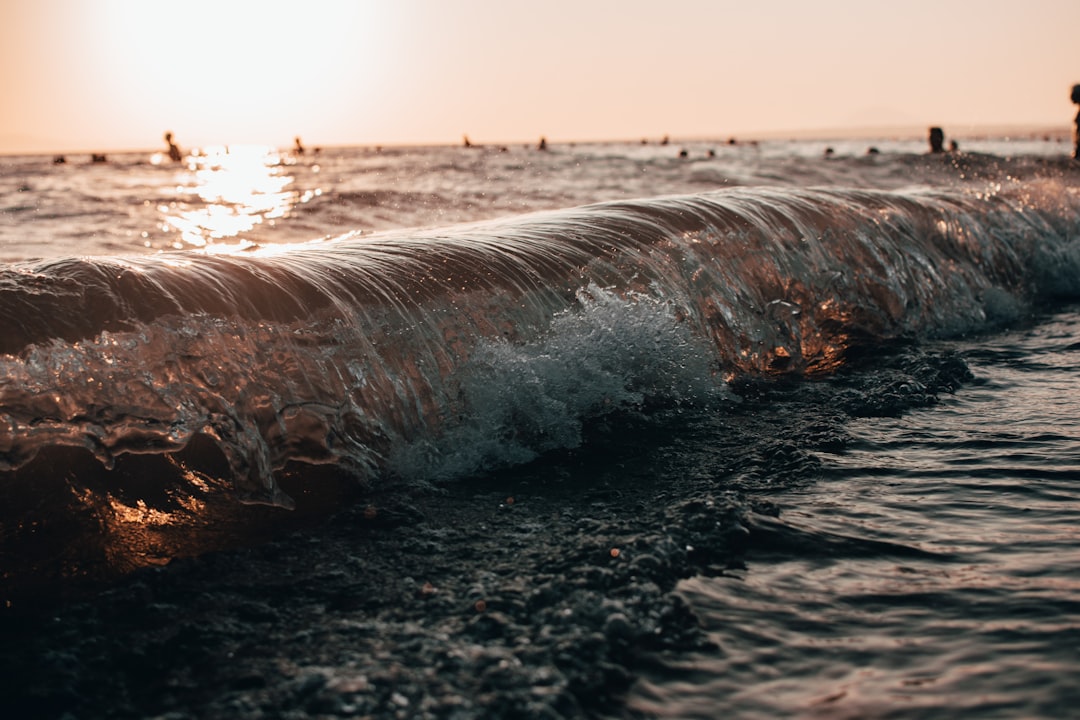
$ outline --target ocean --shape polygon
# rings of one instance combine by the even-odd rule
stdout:
[[[1039,138],[962,139],[960,151],[930,155],[919,140],[618,142],[533,145],[325,148],[300,154],[252,146],[210,147],[174,164],[157,153],[0,157],[0,676],[0,703],[20,717],[1062,718],[1080,707],[1080,393],[1080,168],[1065,143]]]

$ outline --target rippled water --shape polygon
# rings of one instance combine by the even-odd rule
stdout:
[[[300,160],[259,147],[193,155],[182,165],[159,165],[140,154],[54,165],[50,157],[0,159],[5,504],[13,519],[0,532],[0,579],[22,581],[11,568],[30,549],[27,573],[56,578],[109,562],[122,571],[198,551],[186,548],[188,530],[221,532],[207,547],[225,547],[248,537],[215,528],[225,487],[270,490],[290,460],[326,462],[355,449],[348,470],[376,485],[382,479],[486,481],[485,472],[503,472],[538,495],[560,490],[588,532],[628,541],[622,556],[628,568],[594,573],[584,606],[605,612],[599,621],[558,608],[561,637],[534,611],[505,603],[498,637],[483,635],[530,693],[536,677],[559,678],[580,708],[604,678],[635,678],[625,708],[611,703],[609,714],[676,718],[1066,717],[1080,706],[1080,361],[1076,165],[1053,143],[965,145],[965,154],[925,156],[921,142],[602,144],[532,148],[334,148]],[[549,582],[541,612],[573,597],[592,559],[568,569],[556,585],[540,562],[495,576],[474,537],[456,557],[443,529],[428,529],[424,555],[485,578],[493,604]],[[619,645],[656,623],[678,577],[678,592],[714,646],[674,638],[646,660]],[[237,630],[251,649],[246,667],[274,653],[283,682],[265,681],[268,692],[301,678],[303,666],[351,674],[353,660],[332,668],[263,628]],[[370,608],[329,609],[324,598],[307,617],[290,618],[289,637],[334,622],[365,622],[410,600],[370,587],[367,575],[346,594],[372,595]],[[165,714],[169,690],[147,684],[143,656],[125,661],[126,645],[146,637],[117,635],[104,674],[148,697],[148,715]],[[348,652],[419,677],[431,668],[383,635]],[[75,713],[108,693],[89,670],[102,659],[93,637],[69,657],[78,656],[88,680],[58,706]],[[937,369],[968,366],[954,393],[920,387],[920,373],[896,369],[936,352]],[[461,631],[460,608],[449,609],[443,635],[432,635],[449,658],[476,656],[477,637]],[[429,677],[387,695],[398,709],[444,691]],[[639,519],[593,503],[606,493],[652,510]],[[559,536],[546,551],[573,559],[591,539]],[[67,671],[66,639],[42,655],[42,668]],[[689,331],[696,317],[716,356],[704,364]],[[408,630],[427,639],[439,612],[427,605]],[[68,522],[70,485],[92,513]],[[691,560],[681,538],[701,537],[715,544]],[[100,554],[80,553],[107,530],[119,539]],[[594,669],[568,668],[566,658],[607,658]],[[464,664],[453,693],[475,690]],[[714,500],[725,513],[682,512]],[[458,228],[446,226],[509,216],[511,220]],[[643,199],[574,210],[579,205],[627,198]],[[236,686],[204,691],[228,701]],[[348,708],[362,691],[339,691]],[[547,642],[550,658],[526,652]]]
[[[624,143],[551,144],[548,153],[528,147],[341,147],[299,157],[261,146],[209,147],[171,165],[155,153],[110,154],[107,163],[91,163],[87,156],[71,156],[61,165],[48,156],[0,156],[0,263],[43,257],[90,256],[303,242],[353,231],[364,233],[421,226],[439,226],[610,200],[699,192],[723,187],[828,185],[852,187],[901,188],[917,184],[982,183],[981,173],[956,172],[951,158],[922,156],[926,144],[920,140],[882,140],[871,143],[881,154],[867,155],[870,140],[722,144],[698,141],[672,145]],[[1037,140],[998,140],[964,143],[965,151],[1027,158],[1020,167],[1042,158],[1063,157],[1068,148],[1062,143]],[[835,150],[827,161],[822,154],[826,145]]]
[[[1080,315],[1075,310],[1053,316],[1027,330],[956,344],[978,379],[938,405],[894,418],[860,419],[847,426],[851,439],[842,455],[826,454],[818,482],[769,495],[783,509],[777,524],[790,542],[751,549],[746,570],[683,581],[679,590],[701,619],[719,650],[679,661],[637,685],[631,706],[662,717],[821,717],[1069,717],[1080,701],[1080,464],[1080,425],[1077,421],[1076,368],[1080,360]]]

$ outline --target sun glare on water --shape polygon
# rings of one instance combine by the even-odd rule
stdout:
[[[162,230],[179,234],[171,246],[176,249],[201,248],[209,252],[242,249],[253,244],[243,237],[263,224],[271,226],[291,212],[295,206],[321,194],[319,188],[302,193],[294,187],[295,178],[290,171],[292,158],[268,147],[255,145],[208,148],[188,156],[183,170],[178,172],[176,189],[177,201],[159,205],[158,210],[163,215]],[[151,157],[153,164],[168,162],[161,155]]]

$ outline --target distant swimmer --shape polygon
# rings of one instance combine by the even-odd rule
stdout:
[[[956,153],[954,152],[959,152],[959,146],[957,140],[950,140],[949,145],[949,152]]]
[[[463,147],[468,148],[472,148],[473,146],[468,136],[469,135],[464,135],[463,138]]]
[[[171,132],[166,132],[164,138],[168,146],[168,157],[174,162],[180,162],[182,159],[182,154],[179,148],[173,141],[173,136]]]
[[[294,140],[295,144],[295,150],[296,154],[301,155],[305,154],[305,150],[302,144],[301,139],[298,135]]]
[[[548,149],[547,144],[546,137],[541,136],[538,143],[537,148],[540,151],[545,151]]]
[[[1073,134],[1074,146],[1073,159],[1080,159],[1080,111],[1078,111],[1075,121]],[[1071,101],[1080,106],[1080,84],[1077,84],[1072,87],[1071,96]]]
[[[940,153],[944,152],[944,135],[943,130],[939,127],[931,127],[929,130],[929,137],[930,153]]]

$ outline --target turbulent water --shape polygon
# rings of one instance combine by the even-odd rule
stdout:
[[[648,477],[654,493],[701,476],[734,507],[753,508],[743,563],[693,573],[676,587],[711,641],[641,669],[624,699],[626,712],[672,717],[1062,716],[1080,700],[1080,587],[1076,580],[1080,452],[1074,367],[1080,355],[1080,174],[1059,143],[996,141],[933,157],[911,142],[882,141],[872,151],[853,143],[761,143],[671,146],[648,144],[465,148],[328,149],[302,158],[242,147],[209,151],[175,165],[142,155],[114,156],[105,164],[37,157],[5,158],[0,166],[0,465],[6,594],[37,581],[156,563],[200,548],[189,536],[215,534],[215,547],[243,542],[245,503],[300,505],[295,487],[330,504],[343,481],[365,491],[427,493],[496,472],[557,474],[560,488]],[[623,423],[634,426],[634,450],[598,437]],[[101,543],[106,560],[71,549]],[[229,540],[214,518],[229,505]],[[133,543],[132,526],[159,532]]]

